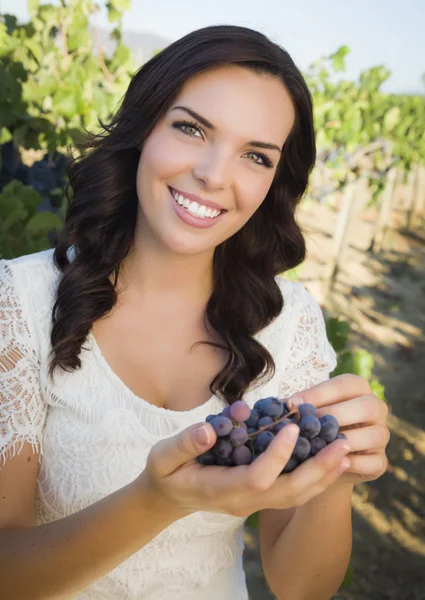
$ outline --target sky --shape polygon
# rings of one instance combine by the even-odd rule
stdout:
[[[301,70],[306,70],[311,63],[334,52],[342,45],[347,45],[351,50],[346,59],[345,79],[356,80],[361,72],[373,66],[384,65],[392,71],[392,75],[382,87],[382,91],[396,93],[425,93],[425,86],[420,78],[425,71],[425,0],[197,0],[132,0],[132,8],[124,14],[123,28],[135,31],[151,31],[173,41],[194,30],[212,24],[228,24],[243,25],[260,31],[285,48]],[[22,21],[27,21],[26,0],[0,0],[0,13],[5,12],[16,15]],[[111,28],[104,9],[91,22],[103,27]],[[107,2],[97,1],[103,7]],[[57,0],[52,0],[51,4],[58,4]]]

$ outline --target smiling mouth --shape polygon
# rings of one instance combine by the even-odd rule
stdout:
[[[216,210],[206,206],[190,200],[184,197],[184,195],[177,193],[173,188],[169,187],[170,192],[176,202],[190,214],[195,217],[202,219],[215,219],[224,211],[220,210]]]

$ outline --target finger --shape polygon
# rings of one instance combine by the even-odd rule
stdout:
[[[309,490],[317,490],[320,483],[324,478],[328,476],[332,479],[331,473],[340,465],[342,459],[346,457],[349,447],[345,440],[337,440],[330,444],[313,457],[307,460],[290,473],[280,476],[272,487],[264,493],[264,498],[265,506],[280,508],[282,507],[282,498],[290,496],[289,501],[292,505],[299,505],[299,500],[305,498],[309,494]]]
[[[290,398],[302,397],[304,402],[312,404],[317,407],[320,407],[337,403],[356,397],[371,394],[371,389],[369,384],[366,379],[357,375],[349,374],[342,374],[303,391],[292,395]]]
[[[346,437],[351,449],[351,452],[366,451],[377,449],[382,449],[386,447],[390,439],[390,433],[388,429],[385,425],[379,423],[374,425],[353,429],[344,430],[344,434]]]
[[[312,486],[305,491],[304,495],[301,494],[298,500],[300,506],[304,504],[313,498],[324,492],[328,487],[334,483],[339,479],[341,475],[349,469],[351,465],[351,459],[347,456],[342,459],[337,465],[336,467],[329,472],[314,486]]]
[[[363,423],[374,423],[378,422],[385,423],[386,418],[388,411],[387,405],[382,401],[373,395],[365,395],[367,396],[356,397],[340,403],[334,404],[317,409],[318,419],[326,414],[334,416],[338,421],[340,427]]]
[[[216,435],[212,426],[207,423],[198,423],[188,428],[173,436],[162,440],[154,445],[148,455],[147,462],[147,468],[153,472],[160,478],[168,476],[178,468],[195,458],[212,447],[216,441]],[[198,435],[201,431],[204,432],[204,437]]]
[[[268,490],[279,476],[282,470],[290,458],[299,435],[299,427],[295,425],[288,425],[281,430],[275,437],[267,448],[250,466],[249,481],[248,485],[254,490]]]
[[[388,460],[386,456],[383,452],[367,455],[349,455],[351,465],[347,472],[352,472],[357,474],[366,479],[371,480],[370,478],[376,479],[382,475],[387,470],[388,464]]]

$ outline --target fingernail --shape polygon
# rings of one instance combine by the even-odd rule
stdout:
[[[287,425],[284,429],[287,440],[292,442],[296,440],[297,440],[299,433],[299,427],[293,424],[289,425]]]
[[[195,435],[196,441],[199,446],[204,446],[208,445],[209,441],[209,433],[206,426],[204,425],[200,425],[196,430]]]

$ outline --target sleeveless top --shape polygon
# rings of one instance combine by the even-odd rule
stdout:
[[[51,316],[60,274],[53,262],[53,249],[0,262],[0,469],[8,458],[19,453],[25,440],[40,452],[35,507],[34,526],[61,519],[87,507],[135,480],[144,469],[147,456],[152,445],[222,410],[227,402],[214,395],[202,405],[188,411],[176,411],[158,407],[135,395],[111,369],[90,332],[81,352],[82,368],[71,373],[55,370],[54,384],[48,376],[48,359],[50,351]],[[127,560],[73,598],[79,600],[246,600],[248,596],[243,565],[243,530],[245,519],[212,512],[198,512],[173,523]],[[251,386],[243,399],[252,407],[257,399],[271,395],[283,398],[327,380],[336,365],[336,355],[327,338],[324,319],[319,305],[303,285],[278,276],[276,280],[283,294],[285,308],[272,322],[254,337],[271,352],[277,370],[270,382]]]

